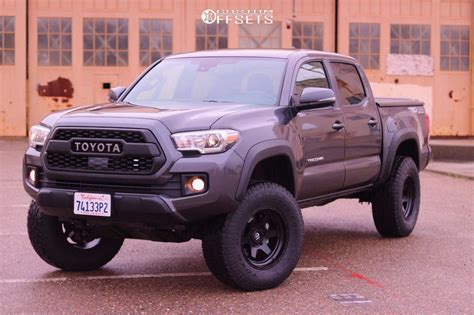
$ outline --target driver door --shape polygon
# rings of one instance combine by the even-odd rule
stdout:
[[[298,198],[299,200],[310,199],[342,190],[345,176],[344,158],[345,133],[344,129],[334,129],[333,125],[343,123],[343,115],[341,109],[336,105],[319,108],[308,108],[299,111],[293,119],[293,124],[298,130],[299,137],[303,147],[304,160],[301,162],[305,165],[303,179]],[[302,90],[307,87],[331,88],[324,65],[322,61],[310,61],[302,64],[299,68],[294,85],[293,94],[295,100],[299,100]]]

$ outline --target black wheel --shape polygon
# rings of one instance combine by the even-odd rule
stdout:
[[[408,236],[413,230],[416,224],[420,203],[420,185],[418,169],[414,161],[408,157],[397,157],[392,170],[390,179],[375,194],[372,206],[373,217],[377,230],[381,235],[389,237],[401,237]]]
[[[238,289],[251,291],[267,289],[275,287],[282,283],[291,273],[298,262],[303,242],[303,221],[300,209],[294,197],[283,187],[272,183],[260,183],[250,188],[237,210],[213,222],[211,230],[203,239],[203,251],[206,262],[212,273],[220,280],[226,284]]]
[[[80,271],[93,270],[101,267],[110,261],[119,251],[123,243],[123,239],[118,239],[98,238],[87,233],[87,231],[77,229],[73,224],[58,221],[58,217],[49,216],[40,212],[36,202],[32,201],[28,214],[28,232],[30,241],[35,251],[44,261],[53,266],[68,271]]]

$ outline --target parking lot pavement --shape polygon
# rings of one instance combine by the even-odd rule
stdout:
[[[354,200],[340,200],[323,207],[304,209],[305,231],[305,244],[297,270],[278,288],[261,292],[239,292],[222,285],[209,274],[202,255],[200,241],[195,240],[181,244],[157,243],[128,239],[118,256],[101,270],[84,273],[65,273],[47,265],[33,252],[26,233],[26,213],[30,199],[23,191],[21,183],[21,161],[26,141],[0,140],[0,313],[63,312],[86,313],[119,312],[123,313],[156,312],[183,313],[221,313],[225,312],[248,313],[318,313],[473,313],[473,240],[474,181],[428,173],[421,173],[422,201],[418,225],[410,237],[399,239],[385,239],[378,235],[373,224],[369,204],[359,204]]]

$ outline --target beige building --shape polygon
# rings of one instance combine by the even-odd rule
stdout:
[[[432,119],[432,134],[450,136],[474,135],[474,77],[472,68],[474,4],[471,0],[254,0],[167,0],[0,0],[0,136],[25,136],[29,127],[49,112],[84,104],[105,102],[108,89],[112,86],[127,85],[153,61],[167,54],[200,49],[266,47],[299,47],[333,51],[354,56],[364,65],[376,95],[419,98],[424,101]],[[272,10],[272,24],[203,23],[201,15],[205,9],[218,10]]]

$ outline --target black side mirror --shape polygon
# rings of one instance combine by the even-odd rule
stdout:
[[[108,90],[108,98],[109,102],[116,102],[119,98],[122,93],[126,90],[126,87],[121,86],[115,87],[114,87]]]
[[[303,88],[303,90],[299,99],[299,103],[295,106],[299,108],[302,107],[308,107],[315,108],[322,107],[333,106],[336,100],[333,90],[325,88],[309,87]]]

